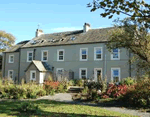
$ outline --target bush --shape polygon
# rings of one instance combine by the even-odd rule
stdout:
[[[132,85],[136,83],[135,79],[131,78],[132,77],[128,77],[121,80],[123,81],[119,82],[123,85],[128,85],[128,86]]]
[[[124,96],[127,92],[128,90],[128,86],[126,85],[117,85],[112,83],[110,84],[109,84],[107,89],[106,92],[105,91],[102,95],[102,98],[116,98]],[[106,95],[107,95],[107,96],[106,97]]]
[[[18,108],[18,111],[21,112],[29,113],[33,113],[37,112],[38,108],[39,109],[38,105],[36,105],[31,102],[26,102],[22,103]]]
[[[76,83],[77,86],[83,86],[84,84],[83,80],[81,79],[79,80],[77,80]]]
[[[145,77],[145,78],[140,79],[136,82],[138,83],[134,85],[135,86],[128,90],[128,91],[124,97],[122,98],[124,102],[129,102],[127,103],[131,106],[142,107],[150,107],[150,79]]]

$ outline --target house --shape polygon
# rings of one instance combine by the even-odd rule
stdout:
[[[91,79],[97,82],[99,74],[103,77],[107,76],[108,82],[113,81],[117,82],[118,81],[129,76],[133,76],[136,74],[133,72],[131,72],[131,66],[128,62],[129,58],[129,51],[124,48],[119,49],[117,48],[112,50],[112,52],[109,52],[106,47],[106,42],[108,41],[109,35],[113,27],[108,28],[98,29],[91,29],[90,24],[85,23],[82,30],[78,30],[74,31],[64,32],[48,34],[44,34],[42,30],[38,29],[37,28],[35,38],[30,40],[21,42],[17,44],[10,49],[5,51],[3,54],[3,77],[9,77],[20,82],[22,78],[25,79],[27,83],[31,80],[35,80],[39,83],[42,83],[44,79],[48,77],[48,74],[57,74],[54,76],[58,77],[61,73],[61,75],[65,73],[71,79],[80,79],[82,78]],[[55,80],[60,80],[59,78]]]

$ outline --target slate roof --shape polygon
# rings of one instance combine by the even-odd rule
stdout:
[[[3,52],[18,52],[18,50],[25,44],[17,44],[19,45],[15,45]]]
[[[54,33],[48,34],[44,34],[38,37],[36,37],[32,39],[29,41],[25,41],[25,43],[19,43],[8,50],[4,52],[15,52],[19,50],[17,49],[24,48],[37,47],[42,46],[46,46],[63,45],[67,45],[76,44],[93,43],[104,42],[108,41],[109,35],[110,34],[112,29],[114,29],[114,27],[108,27],[110,28],[93,29],[88,30],[90,31],[84,32],[83,31],[83,30],[70,31],[66,32]]]
[[[40,61],[36,60],[33,60],[29,65],[25,71],[27,71],[32,64],[34,64],[39,71],[41,72],[45,71],[43,72],[48,71],[52,71],[52,69],[50,65],[49,65],[45,62]]]
[[[91,43],[100,42],[104,42],[108,40],[109,36],[110,33],[107,33],[115,27],[109,27],[111,28],[95,29],[90,29],[89,31],[85,32],[83,32],[83,30],[72,31],[68,32],[64,32],[48,34],[44,34],[38,37],[36,37],[34,38],[23,46],[21,47],[24,48],[40,46],[48,46],[59,45],[72,44],[76,44]]]
[[[13,46],[5,51],[3,52],[18,52],[20,48],[28,42],[29,42],[29,40],[25,40],[25,41],[20,42],[17,44]]]

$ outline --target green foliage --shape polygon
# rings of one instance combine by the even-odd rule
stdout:
[[[5,51],[7,48],[13,46],[11,45],[15,42],[15,38],[12,34],[8,33],[4,32],[6,31],[0,31],[0,52]]]
[[[82,94],[87,94],[89,91],[88,85],[87,87],[86,85],[82,91]]]
[[[79,80],[77,80],[76,85],[79,86],[83,86],[84,84],[83,80],[81,79]]]
[[[33,84],[32,85],[30,84],[17,85],[13,84],[8,84],[10,85],[1,85],[0,88],[0,93],[1,95],[2,93],[1,98],[16,99],[20,99],[33,98],[37,98],[38,96],[42,96],[46,95],[46,91],[44,90],[42,86],[40,86]]]
[[[103,17],[107,17],[107,15],[110,20],[115,14],[120,15],[120,13],[123,14],[127,15],[131,20],[136,21],[139,23],[144,23],[145,27],[149,27],[150,25],[149,20],[149,16],[150,4],[149,4],[145,2],[143,1],[145,0],[99,0],[101,1],[97,0],[92,1],[94,2],[88,4],[87,6],[90,7],[92,7],[91,11],[93,12],[94,11],[98,9],[102,9],[105,11],[100,14]]]
[[[69,86],[75,86],[77,81],[78,80],[70,80],[69,82]]]
[[[122,79],[120,83],[123,85],[128,85],[128,86],[132,85],[136,83],[135,79],[131,78],[132,77],[128,77],[123,79]]]
[[[31,102],[25,102],[21,104],[18,108],[19,112],[30,113],[36,113],[39,108],[39,106],[34,104]]]
[[[122,99],[124,100],[122,101],[128,102],[129,105],[139,107],[150,107],[150,89],[149,91],[150,87],[150,79],[146,77],[144,78],[138,79],[137,84],[129,90],[126,94]]]

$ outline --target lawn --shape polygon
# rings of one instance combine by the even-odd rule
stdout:
[[[41,100],[31,101],[29,102],[35,105],[38,105],[39,108],[35,111],[37,112],[27,111],[29,112],[20,112],[19,107],[19,106],[28,101],[14,101],[8,100],[6,101],[0,101],[0,117],[9,116],[29,116],[31,117],[36,116],[41,116],[46,117],[44,116],[55,117],[87,117],[85,116],[92,117],[100,117],[104,116],[109,117],[117,117],[115,116],[124,117],[131,117],[131,115],[126,115],[121,113],[110,111],[97,107],[88,106],[78,105],[70,104],[59,102],[52,101],[48,100]]]

